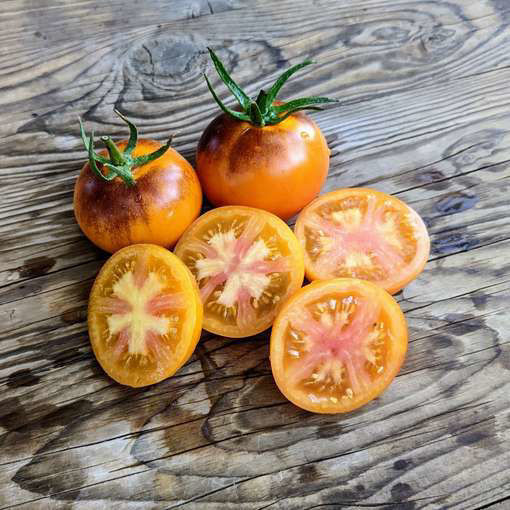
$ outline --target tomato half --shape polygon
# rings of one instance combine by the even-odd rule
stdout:
[[[309,204],[299,215],[295,227],[295,232],[304,249],[306,275],[309,280],[349,277],[372,281],[393,294],[413,280],[423,269],[428,259],[430,248],[430,241],[425,224],[418,214],[406,204],[397,198],[372,189],[350,188],[326,193]]]
[[[398,305],[390,294],[371,282],[347,278],[325,281],[318,281],[304,287],[284,304],[273,326],[270,347],[270,357],[273,374],[278,387],[289,400],[301,408],[318,413],[341,413],[356,409],[377,397],[392,381],[402,365],[407,348],[407,328],[405,319]]]
[[[171,376],[189,359],[200,337],[203,311],[196,282],[188,269],[174,254],[159,246],[144,244],[138,244],[121,249],[107,261],[96,278],[90,294],[88,313],[89,336],[95,356],[107,374],[119,383],[135,387],[144,386],[158,382]]]
[[[325,139],[316,123],[304,113],[298,112],[288,117],[277,125],[260,127],[244,121],[240,121],[224,113],[216,117],[209,125],[201,136],[197,149],[196,168],[203,190],[210,202],[217,206],[232,205],[241,205],[264,209],[284,219],[288,219],[299,211],[319,193],[328,173],[330,152]]]
[[[93,172],[89,163],[85,164],[75,184],[74,197],[74,208],[77,221],[84,234],[97,246],[111,253],[127,245],[138,243],[150,243],[168,247],[174,245],[182,233],[199,214],[202,202],[202,194],[198,179],[191,165],[174,149],[170,148],[161,157],[149,163],[133,168],[134,185],[127,186],[119,176],[108,183]],[[134,158],[146,156],[163,145],[153,140],[139,139],[132,154]],[[125,149],[127,142],[122,140],[117,146],[121,152]],[[107,156],[107,151],[100,151],[100,156]]]
[[[304,268],[302,250],[293,232],[281,219],[265,211],[241,206],[228,206],[209,211],[194,222],[184,234],[175,248],[175,252],[191,270],[199,283],[200,291],[204,307],[204,329],[213,333],[234,338],[247,337],[258,333],[270,327],[282,303],[302,286],[304,275]]]

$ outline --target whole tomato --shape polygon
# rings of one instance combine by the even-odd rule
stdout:
[[[197,172],[204,192],[211,203],[217,206],[230,205],[242,205],[264,209],[286,219],[294,215],[318,195],[328,173],[330,152],[326,141],[317,124],[301,111],[307,109],[320,109],[314,105],[336,101],[325,97],[309,97],[286,102],[276,101],[276,95],[289,77],[298,70],[312,62],[306,61],[291,68],[280,77],[267,93],[262,90],[255,101],[251,100],[231,78],[214,52],[209,49],[215,67],[223,81],[235,96],[241,107],[240,111],[229,109],[220,101],[206,77],[207,83],[213,96],[223,111],[207,126],[199,141],[196,160]]]
[[[166,247],[173,246],[186,228],[198,216],[202,202],[202,195],[199,181],[191,165],[176,151],[170,147],[170,140],[165,146],[155,140],[137,139],[136,127],[117,112],[129,124],[131,132],[130,139],[115,143],[108,137],[102,138],[108,150],[94,153],[93,134],[88,140],[81,125],[82,138],[89,153],[89,160],[83,167],[75,185],[74,194],[74,210],[77,221],[84,234],[95,244],[104,250],[112,253],[125,246],[137,243],[150,243]]]

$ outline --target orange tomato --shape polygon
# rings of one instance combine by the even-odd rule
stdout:
[[[74,197],[74,209],[77,222],[86,236],[95,244],[104,250],[112,253],[125,246],[136,243],[151,243],[167,247],[173,246],[186,228],[199,214],[202,202],[202,196],[199,181],[191,165],[174,149],[169,148],[163,155],[149,163],[133,168],[134,185],[128,186],[119,176],[108,182],[93,172],[88,161],[84,166],[75,184]],[[139,139],[133,151],[133,157],[145,156],[163,145],[153,140]],[[122,141],[117,144],[121,151],[126,147],[127,141]],[[101,151],[99,155],[106,156],[106,151]]]
[[[108,375],[119,383],[134,387],[146,386],[170,377],[189,359],[200,337],[203,309],[196,283],[190,271],[176,256],[162,247],[146,244],[137,244],[120,249],[107,261],[96,278],[90,294],[88,313],[88,325],[91,344],[97,360]]]
[[[318,281],[304,287],[284,304],[273,326],[270,344],[270,360],[275,381],[285,397],[298,406],[309,411],[320,413],[341,413],[356,409],[380,395],[396,376],[403,362],[407,348],[407,328],[405,319],[397,303],[386,291],[370,282],[347,278]]]
[[[428,259],[430,248],[430,242],[426,227],[419,215],[401,200],[376,190],[359,188],[349,188],[326,193],[309,204],[298,216],[294,230],[304,250],[306,275],[309,280],[349,277],[372,281],[393,294],[415,279],[423,269]]]
[[[302,286],[304,275],[303,256],[298,241],[289,227],[277,217],[265,211],[241,206],[228,206],[209,211],[194,222],[178,242],[175,252],[191,270],[198,282],[204,307],[204,329],[215,334],[236,338],[254,335],[270,327],[282,303]]]
[[[216,206],[233,205],[244,205],[266,210],[284,219],[288,219],[298,212],[318,194],[327,176],[329,165],[329,151],[326,140],[315,122],[302,111],[291,115],[276,125],[256,126],[246,121],[240,121],[225,113],[218,115],[209,125],[201,136],[197,150],[196,163],[197,173],[204,192],[210,202]]]

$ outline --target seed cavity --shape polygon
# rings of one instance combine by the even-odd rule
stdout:
[[[291,356],[295,358],[299,358],[300,356],[300,352],[294,349],[289,349],[288,351]]]
[[[160,275],[150,270],[145,278],[135,278],[133,271],[134,262],[123,267],[126,271],[113,285],[111,297],[103,298],[102,302],[107,304],[112,313],[106,313],[107,331],[107,338],[117,337],[112,351],[118,355],[124,354],[131,356],[142,356],[157,355],[162,348],[161,342],[177,333],[176,325],[180,318],[176,315],[161,315],[162,311],[176,310],[181,307],[178,297],[164,292],[165,285],[162,280]]]
[[[318,396],[351,399],[365,391],[370,385],[372,380],[377,377],[384,371],[385,347],[389,337],[388,329],[384,321],[380,320],[380,307],[366,298],[350,295],[344,296],[328,295],[321,301],[313,302],[288,318],[288,332],[286,347],[290,357],[288,369],[290,378]]]
[[[337,201],[325,204],[315,209],[307,219],[304,232],[306,251],[315,265],[320,265],[323,277],[351,277],[379,281],[385,280],[412,260],[416,254],[417,244],[415,233],[417,228],[412,213],[398,209],[389,201],[379,202],[375,196],[361,197],[350,196]]]
[[[205,241],[197,241],[198,246],[202,242],[201,249],[203,257],[195,261],[193,269],[200,284],[201,297],[207,309],[226,317],[231,315],[238,325],[251,321],[255,312],[271,303],[277,304],[281,298],[276,292],[281,292],[283,274],[288,271],[288,261],[279,251],[274,234],[267,241],[259,236],[266,223],[258,218],[250,218],[242,222],[234,219],[228,228],[209,229],[204,237]]]

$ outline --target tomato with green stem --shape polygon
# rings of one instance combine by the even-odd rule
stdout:
[[[129,140],[116,143],[109,137],[101,137],[108,150],[95,153],[93,135],[87,137],[80,119],[81,136],[88,153],[88,161],[83,167],[75,185],[74,194],[74,210],[77,221],[84,234],[95,244],[104,250],[112,253],[125,246],[136,243],[151,243],[167,247],[173,246],[187,226],[198,216],[202,202],[201,188],[196,174],[190,164],[175,150],[170,147],[171,137],[165,145],[154,140],[138,138],[137,127],[120,113],[115,111],[120,118],[129,125],[130,133]]]
[[[327,176],[330,152],[323,134],[315,122],[305,114],[303,110],[319,110],[321,104],[333,103],[337,100],[324,97],[307,97],[284,102],[277,100],[277,96],[285,82],[296,72],[312,63],[308,60],[287,70],[267,92],[261,90],[256,100],[252,100],[232,78],[214,52],[209,49],[212,60],[220,77],[239,103],[240,111],[229,108],[219,99],[207,77],[207,84],[215,100],[223,111],[205,129],[198,144],[196,162],[197,172],[205,194],[211,203],[217,206],[230,205],[241,205],[255,207],[269,211],[284,219],[288,219],[299,211],[318,194]]]

